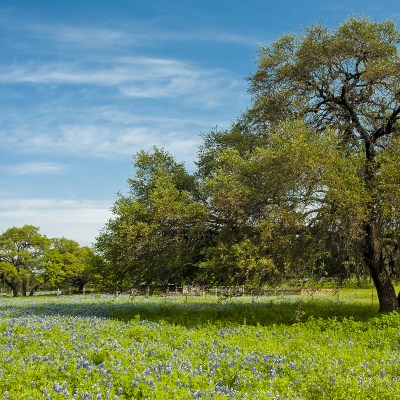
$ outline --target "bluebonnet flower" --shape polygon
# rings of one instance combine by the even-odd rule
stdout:
[[[219,380],[216,384],[215,388],[215,392],[217,393],[221,393],[229,396],[233,398],[234,397],[236,396],[237,392],[235,389],[232,389],[225,385],[224,386],[221,380]]]
[[[203,394],[202,391],[198,390],[194,393],[193,392],[193,397],[194,399],[201,398]]]
[[[167,374],[170,375],[172,372],[172,365],[170,361],[168,360],[165,365],[164,369]]]

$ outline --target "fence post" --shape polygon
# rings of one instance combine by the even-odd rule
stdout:
[[[150,290],[149,286],[147,286],[146,291],[146,298],[148,298],[150,294]]]

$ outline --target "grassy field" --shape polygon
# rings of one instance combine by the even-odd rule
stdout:
[[[376,297],[370,289],[346,289],[339,293],[321,292],[308,296],[220,299],[214,298],[154,297],[70,296],[22,298],[1,298],[0,303],[0,399],[175,399],[400,399],[400,315],[379,315]]]

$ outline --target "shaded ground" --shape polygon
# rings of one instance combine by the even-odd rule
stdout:
[[[91,296],[64,296],[56,297],[44,296],[29,298],[7,298],[3,297],[0,301],[0,316],[6,316],[15,317],[25,315],[67,315],[81,317],[89,317],[111,318],[123,321],[128,321],[134,319],[147,320],[157,322],[163,321],[171,324],[189,327],[203,326],[208,324],[235,325],[256,325],[269,326],[275,324],[291,325],[300,322],[307,321],[310,317],[327,319],[334,318],[341,320],[345,318],[352,318],[357,321],[365,321],[378,315],[378,306],[370,291],[356,291],[352,290],[339,296],[328,296],[323,294],[312,298],[308,296],[289,296],[285,298],[267,297],[254,299],[249,297],[228,299],[215,298],[155,297],[116,297],[103,295]]]

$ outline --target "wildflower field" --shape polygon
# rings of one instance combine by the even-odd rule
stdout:
[[[74,296],[19,298],[2,297],[0,301],[0,399],[210,399],[400,399],[400,316],[396,314],[379,315],[370,291],[366,294],[362,291],[341,298],[312,298],[298,297],[219,300],[215,298],[153,297]]]

